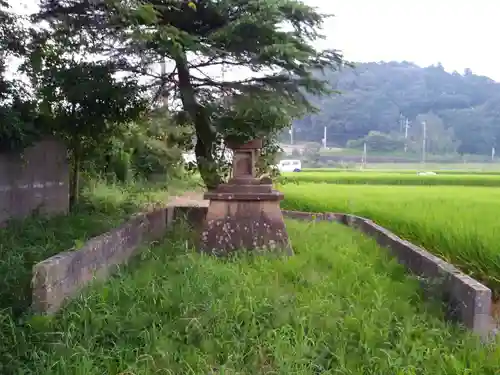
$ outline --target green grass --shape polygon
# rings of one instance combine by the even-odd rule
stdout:
[[[397,162],[391,163],[387,162],[375,163],[366,163],[366,169],[373,170],[398,170],[402,169],[411,170],[423,170],[446,171],[468,171],[472,172],[479,171],[487,171],[500,172],[500,163],[497,159],[495,162],[485,163],[470,162],[464,163],[446,163],[432,162],[425,163],[425,166],[420,163],[405,163]]]
[[[85,375],[216,374],[381,374],[448,374],[497,374],[500,357],[500,346],[484,345],[457,327],[444,323],[436,305],[422,302],[417,282],[406,275],[403,269],[372,242],[348,228],[329,223],[307,224],[288,221],[287,225],[297,254],[286,260],[268,257],[221,260],[196,254],[186,246],[186,238],[178,237],[143,253],[140,260],[104,285],[94,286],[55,318],[30,319],[14,333],[17,345],[11,345],[12,360],[10,369],[17,369],[17,374]],[[13,343],[11,334],[0,345]]]
[[[321,174],[330,173],[341,173],[339,172],[348,173],[362,174],[369,173],[389,173],[402,174],[415,175],[421,170],[415,169],[366,169],[362,170],[358,169],[325,168],[324,168],[304,168],[301,173],[323,173]],[[425,168],[424,171],[433,171],[440,175],[500,175],[500,170],[444,170],[436,168]]]
[[[0,231],[0,337],[5,336],[10,329],[15,329],[17,322],[28,312],[31,301],[31,290],[30,283],[34,264],[56,254],[74,247],[79,247],[86,240],[92,237],[103,233],[117,226],[125,220],[133,213],[146,208],[151,204],[165,202],[169,192],[164,184],[146,185],[139,183],[125,187],[117,185],[111,185],[100,182],[91,182],[84,188],[81,204],[69,215],[49,218],[35,217],[28,218],[23,221],[13,221]],[[8,374],[1,369],[7,354],[3,351],[10,349],[6,346],[0,348],[0,374]],[[183,187],[185,183],[177,182],[171,187],[174,191]]]
[[[165,202],[168,193],[164,186],[152,187],[139,184],[127,187],[106,184],[102,182],[91,182],[83,193],[83,199],[79,207],[68,216],[57,216],[52,218],[32,217],[22,221],[13,221],[5,228],[0,229],[0,282],[2,286],[0,290],[0,309],[11,308],[15,315],[26,310],[30,303],[30,289],[31,267],[36,263],[51,256],[75,246],[92,237],[105,232],[120,224],[134,212],[151,203],[158,202]]]
[[[492,289],[496,296],[500,296],[500,251],[498,247],[498,221],[500,210],[500,189],[494,188],[439,186],[356,186],[325,184],[301,184],[286,184],[282,188],[285,194],[285,200],[281,207],[289,209],[317,212],[347,212],[367,217],[388,228],[405,238],[424,247],[454,264],[470,275],[482,281]]]
[[[364,184],[373,185],[409,185],[413,186],[426,185],[476,186],[500,186],[500,174],[440,174],[428,176],[420,176],[416,174],[389,172],[366,172],[362,171],[336,172],[327,171],[317,172],[305,171],[297,173],[283,173],[283,176],[290,182],[303,182],[322,183],[339,184],[360,185]]]

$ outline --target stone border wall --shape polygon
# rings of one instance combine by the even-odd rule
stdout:
[[[497,332],[496,328],[491,316],[492,296],[491,290],[476,280],[463,273],[451,264],[430,253],[424,249],[402,239],[391,232],[368,219],[353,215],[337,213],[314,213],[282,210],[284,217],[299,220],[337,222],[353,228],[375,239],[380,246],[389,250],[391,255],[397,258],[398,262],[403,265],[420,280],[426,296],[443,302],[447,319],[458,322],[484,337]],[[203,200],[202,204],[186,204],[181,207],[176,207],[177,215],[181,214],[190,221],[195,228],[200,225],[207,211],[207,202]]]
[[[89,240],[80,249],[72,249],[62,252],[34,265],[32,281],[32,308],[35,313],[52,314],[60,310],[64,305],[66,301],[77,296],[84,287],[94,280],[104,280],[117,269],[119,265],[126,264],[130,258],[136,254],[141,244],[160,239],[173,224],[176,220],[186,220],[196,227],[196,223],[202,223],[208,206],[206,202],[202,202],[201,207],[192,202],[188,202],[184,205],[173,202],[165,207],[156,209],[152,211],[135,215],[128,221],[119,227]]]
[[[89,283],[94,280],[104,280],[120,265],[125,263],[135,254],[142,243],[159,239],[165,234],[167,223],[167,209],[163,208],[146,213],[135,215],[128,221],[119,227],[101,235],[90,239],[79,249],[71,249],[51,257],[33,266],[32,291],[32,307],[34,312],[51,314],[56,312],[64,305],[65,301],[74,297]]]
[[[164,208],[136,216],[118,228],[90,240],[80,249],[63,252],[35,265],[33,269],[33,308],[36,313],[55,313],[63,306],[65,301],[77,295],[89,283],[95,279],[105,279],[118,265],[126,263],[137,251],[143,242],[159,239],[179,219],[186,220],[195,228],[200,228],[208,209],[208,201],[201,202],[173,203]],[[370,220],[349,214],[329,213],[312,213],[282,210],[284,217],[298,220],[338,222],[358,230],[376,240],[379,245],[389,250],[408,270],[419,278],[428,296],[442,300],[445,304],[447,318],[461,323],[471,330],[484,336],[496,330],[490,314],[492,302],[491,290],[474,279],[460,272],[457,268],[423,249],[401,238]]]
[[[436,298],[444,302],[446,318],[450,320],[461,323],[468,328],[484,336],[497,331],[491,316],[492,298],[491,290],[476,280],[458,270],[455,266],[430,253],[424,249],[402,239],[391,232],[368,219],[353,215],[333,213],[312,213],[282,210],[283,215],[288,218],[301,220],[338,222],[358,230],[375,239],[379,245],[389,250],[392,255],[413,274],[419,277],[426,296],[430,298]]]
[[[69,172],[66,147],[56,139],[47,138],[36,143],[20,152],[0,153],[0,225],[5,225],[9,219],[22,219],[35,212],[46,215],[63,214],[67,213],[69,208]]]

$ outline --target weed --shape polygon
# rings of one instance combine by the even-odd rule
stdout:
[[[126,374],[374,374],[495,374],[500,360],[500,347],[481,345],[478,340],[460,329],[444,322],[437,306],[422,302],[417,281],[406,275],[403,269],[372,241],[347,228],[331,223],[301,223],[287,221],[296,254],[293,258],[255,257],[242,256],[238,261],[221,260],[194,252],[186,245],[186,237],[179,236],[143,253],[141,260],[102,286],[96,286],[77,299],[56,317],[42,322],[26,322],[24,361],[18,361],[18,373],[63,375]]]
[[[155,202],[165,202],[168,192],[164,186],[159,185],[155,186],[140,184],[129,186],[111,185],[98,181],[88,184],[83,194],[82,204],[68,215],[46,218],[34,216],[22,221],[12,221],[4,228],[0,229],[0,319],[0,334],[2,338],[0,345],[0,374],[10,374],[5,369],[5,363],[10,363],[11,345],[22,351],[25,346],[22,329],[20,335],[17,329],[27,318],[31,301],[31,284],[32,268],[34,264],[56,254],[82,244],[90,238],[103,233],[117,226],[132,214]],[[10,336],[12,341],[5,339]]]
[[[438,186],[411,187],[407,186],[353,186],[326,184],[304,184],[296,185],[290,184],[284,185],[285,201],[282,208],[305,211],[320,212],[345,212],[367,217],[384,226],[406,239],[420,245],[455,265],[471,276],[480,280],[490,287],[496,296],[500,296],[500,254],[498,250],[497,218],[500,211],[500,190],[493,188]],[[314,190],[314,195],[309,194]]]

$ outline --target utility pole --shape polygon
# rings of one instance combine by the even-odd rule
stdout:
[[[405,140],[404,151],[406,154],[407,150],[407,140],[408,136],[409,122],[408,118],[406,118],[405,125]]]
[[[292,124],[289,130],[290,138],[290,144],[293,145],[293,124]]]
[[[400,113],[399,120],[400,129],[400,133],[404,132],[403,131],[403,129],[404,117],[402,113]]]
[[[367,147],[366,142],[364,142],[363,149],[362,161],[362,165],[363,169],[366,168],[367,158]]]
[[[323,148],[326,149],[327,145],[327,128],[328,127],[324,126],[324,130],[323,143]]]
[[[426,131],[427,126],[426,121],[424,121],[422,122],[423,128],[422,147],[422,164],[425,164],[426,160],[426,138],[427,136]]]

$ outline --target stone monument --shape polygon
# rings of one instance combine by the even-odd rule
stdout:
[[[260,252],[269,252],[293,255],[280,206],[280,202],[284,197],[282,193],[272,189],[272,183],[270,179],[259,179],[255,177],[255,166],[259,151],[262,147],[262,140],[258,139],[242,144],[227,142],[227,146],[233,150],[233,169],[232,177],[227,183],[219,185],[215,190],[205,193],[204,198],[210,201],[203,229],[201,233],[200,251],[216,255],[227,255],[237,250],[250,250]]]

